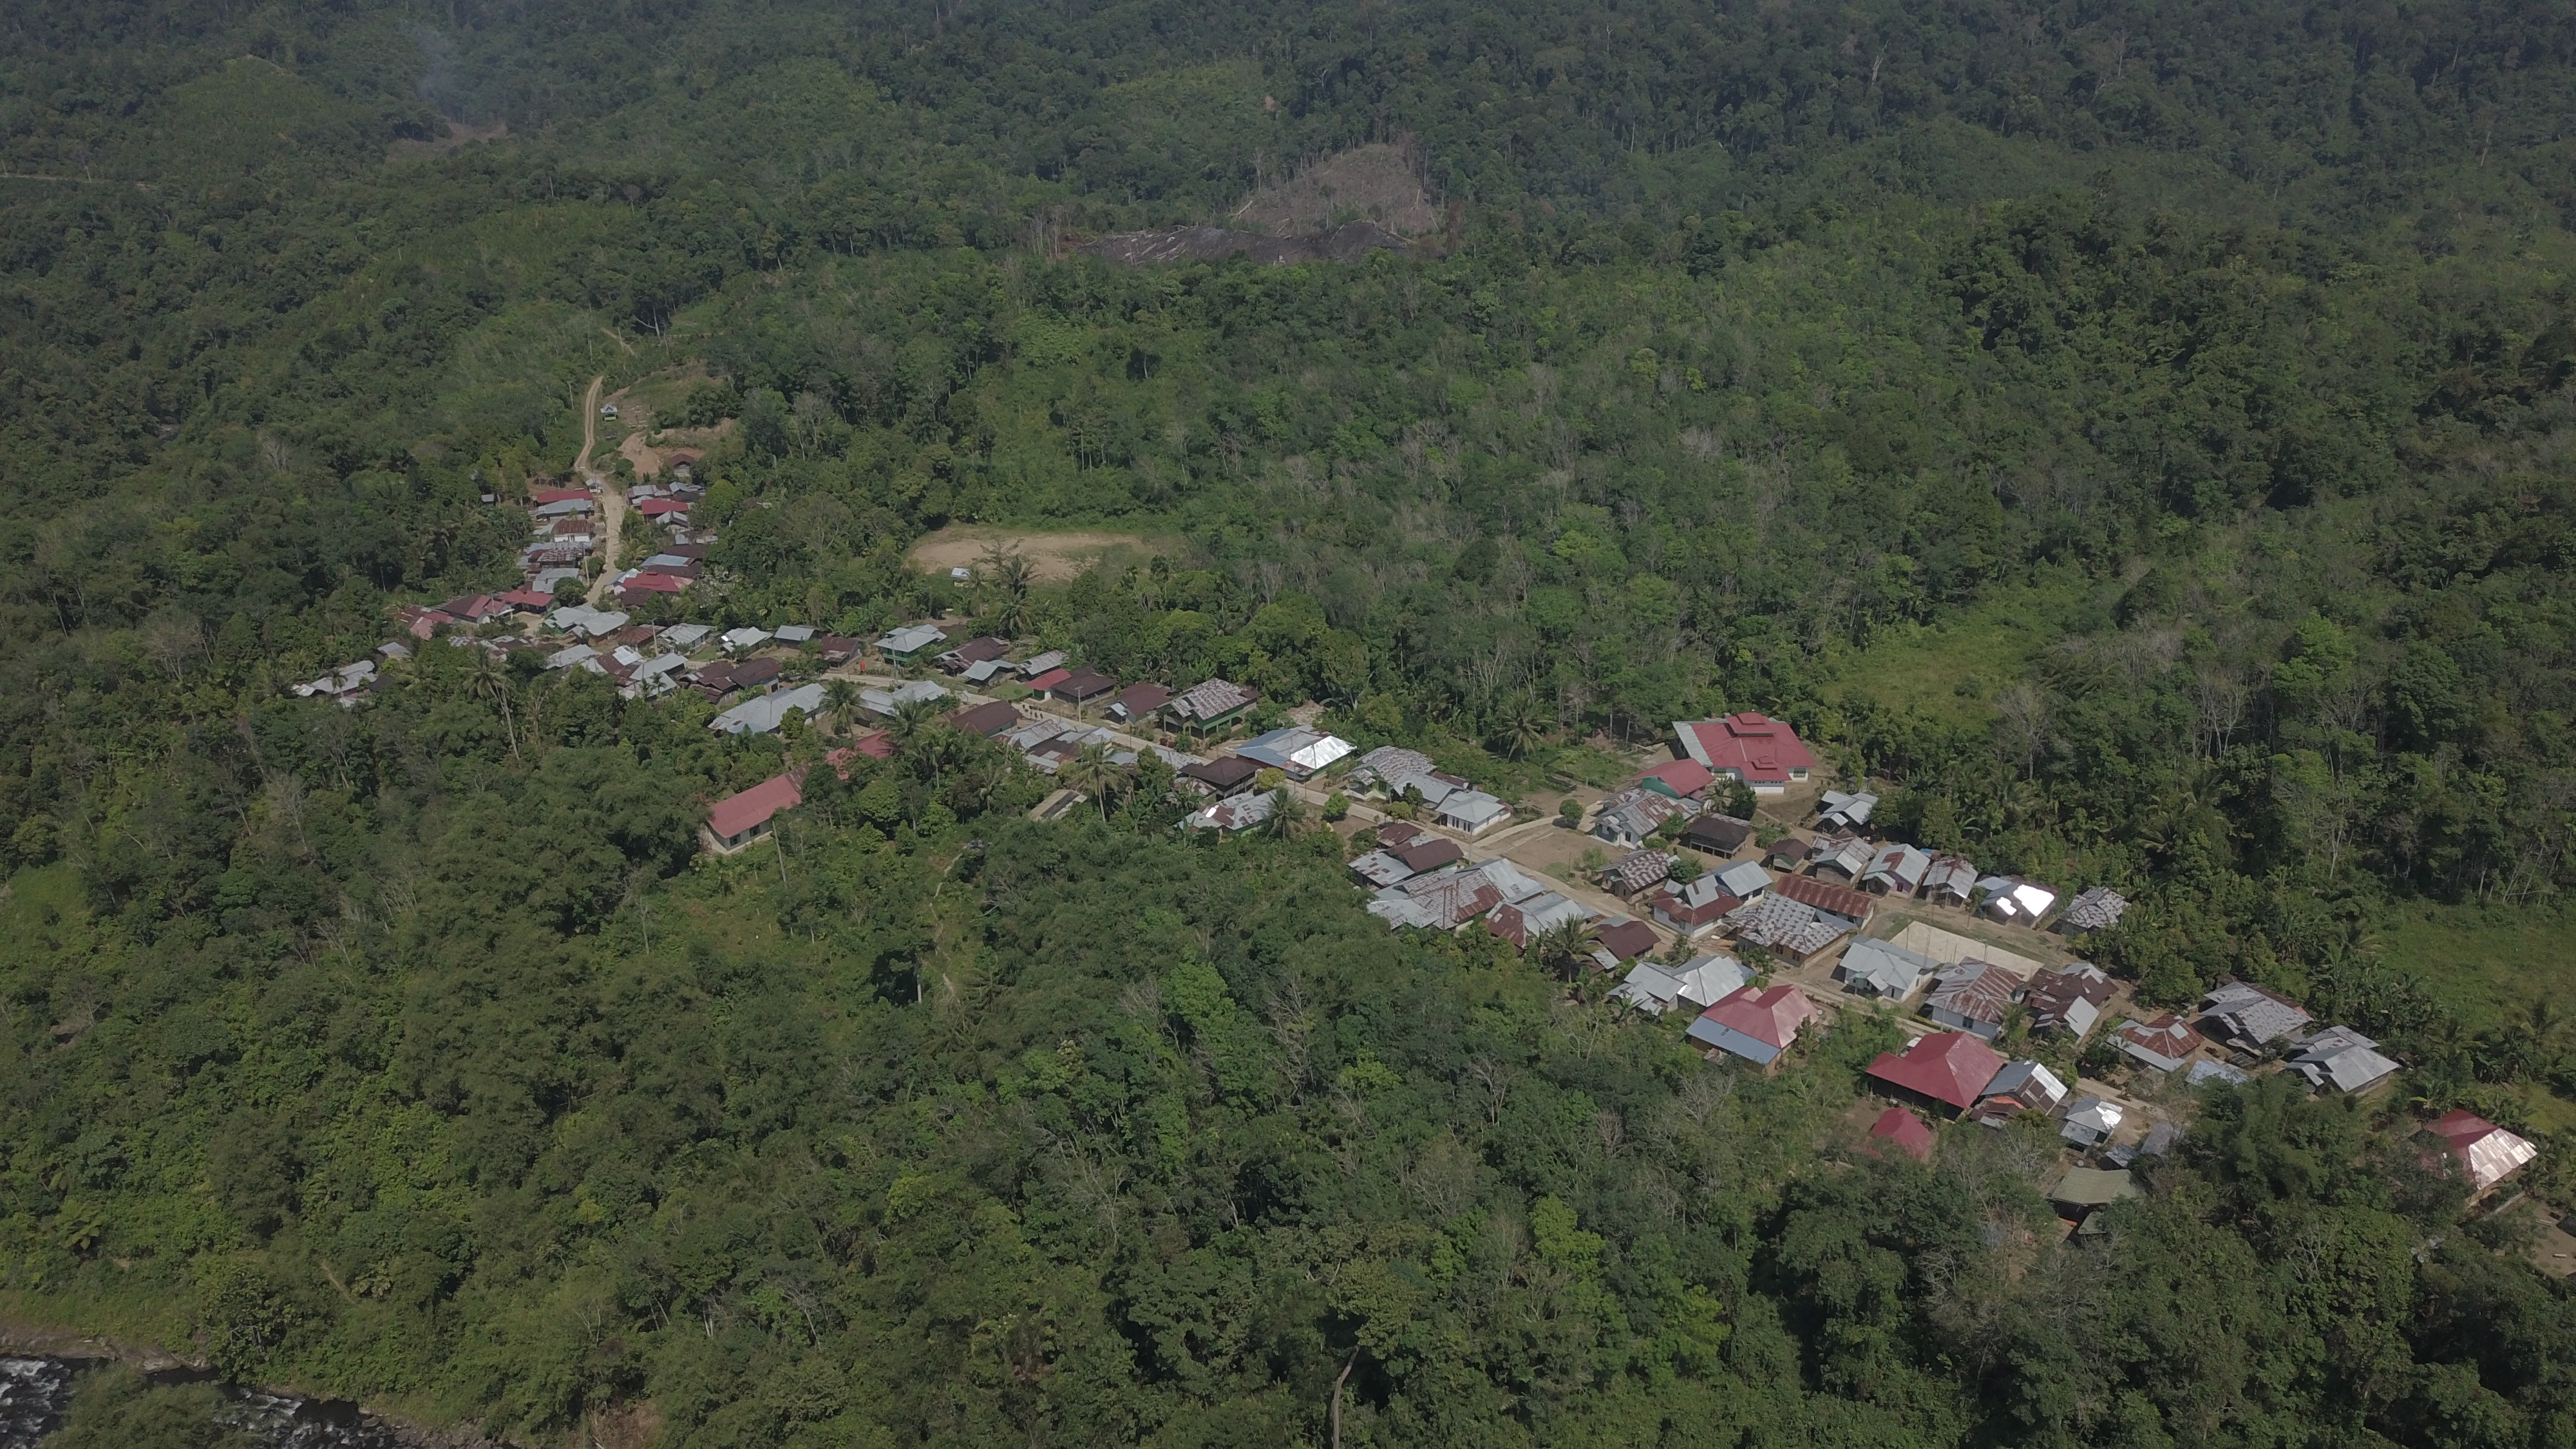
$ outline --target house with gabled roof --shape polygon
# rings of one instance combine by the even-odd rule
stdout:
[[[1818,841],[1809,858],[1808,872],[1817,879],[1846,884],[1856,882],[1877,858],[1877,849],[1867,841],[1855,836],[1838,836]]]
[[[1893,843],[1879,848],[1862,872],[1857,884],[1860,889],[1881,895],[1911,896],[1920,888],[1931,867],[1931,856],[1910,844]]]
[[[2331,1089],[2354,1095],[2368,1091],[2393,1078],[2402,1066],[2379,1051],[2376,1042],[2349,1026],[2331,1026],[2297,1042],[2293,1053],[2286,1060],[2287,1069],[2302,1076],[2315,1089]]]
[[[1846,920],[1795,901],[1776,889],[1741,904],[1724,918],[1723,926],[1734,933],[1741,944],[1755,946],[1802,963],[1816,958],[1853,928]]]
[[[1772,882],[1770,892],[1847,921],[1855,928],[1866,926],[1875,911],[1877,898],[1865,892],[1809,876],[1783,875]]]
[[[1675,860],[1671,854],[1659,850],[1641,849],[1629,853],[1602,871],[1601,881],[1604,888],[1623,899],[1631,898],[1663,885],[1672,872]]]
[[[1820,832],[1833,833],[1853,832],[1867,823],[1880,799],[1875,793],[1826,790],[1820,797],[1816,827]]]
[[[1559,926],[1591,919],[1593,911],[1555,892],[1546,892],[1520,901],[1498,904],[1485,916],[1488,932],[1524,951],[1541,934]]]
[[[1648,907],[1654,917],[1687,938],[1715,929],[1727,915],[1742,903],[1740,898],[1727,891],[1718,875],[1704,874],[1687,883],[1666,881],[1649,896]]]
[[[1682,759],[1664,763],[1642,772],[1635,781],[1638,786],[1679,798],[1700,798],[1717,779],[1712,772],[1695,760]]]
[[[2308,1028],[2313,1019],[2309,1012],[2286,996],[2251,982],[2228,978],[2204,996],[2200,1029],[2204,1036],[2250,1051],[2259,1051],[2275,1041],[2293,1037]]]
[[[1926,1016],[1943,1025],[1968,1031],[1990,1041],[2000,1038],[2010,1009],[2022,988],[2021,978],[2005,968],[1983,961],[1965,960],[1940,972],[1924,1006]]]
[[[1932,1154],[1935,1138],[1932,1129],[1911,1111],[1902,1106],[1890,1106],[1875,1119],[1867,1133],[1868,1145],[1873,1152],[1900,1151],[1919,1161],[1927,1161]]]
[[[1801,1028],[1818,1016],[1815,1008],[1803,992],[1790,983],[1781,983],[1764,990],[1746,986],[1707,1008],[1688,1030],[1689,1039],[1767,1069],[1775,1067],[1795,1041]]]
[[[1882,1053],[1866,1070],[1866,1075],[1900,1095],[1956,1114],[1967,1111],[1984,1095],[1984,1089],[2001,1071],[2005,1062],[1983,1039],[1964,1032],[1934,1032],[1915,1041],[1901,1053]]]
[[[1696,803],[1633,785],[1604,799],[1594,812],[1591,834],[1609,843],[1631,849],[1642,848],[1664,821],[1678,817],[1686,820],[1696,813]]]
[[[2117,923],[2127,909],[2128,902],[2121,894],[2105,886],[2094,886],[2080,893],[2068,906],[2060,922],[2060,928],[2070,934],[2105,929]]]
[[[1917,893],[1920,898],[1932,903],[1965,907],[1971,903],[1978,873],[1973,863],[1958,855],[1941,855],[1932,860]]]
[[[1750,821],[1713,813],[1704,813],[1693,820],[1683,832],[1681,842],[1692,849],[1720,857],[1730,857],[1755,835],[1755,828]]]
[[[1847,992],[1900,1002],[1909,999],[1940,967],[1931,959],[1882,939],[1865,937],[1854,941],[1845,951],[1835,971]]]
[[[2481,1196],[2538,1157],[2538,1149],[2532,1142],[2465,1109],[2453,1109],[2428,1124],[2426,1130],[2442,1144],[2439,1151],[2468,1181],[2474,1195]]]
[[[2079,962],[2058,970],[2043,970],[2033,976],[2024,1002],[2034,1032],[2063,1030],[2081,1042],[2099,1021],[2103,1007],[2111,1000],[2115,989],[2111,979],[2097,967]]]
[[[2150,1022],[2129,1021],[2114,1030],[2113,1043],[2122,1053],[2142,1064],[2163,1072],[2179,1070],[2192,1058],[2203,1043],[2203,1039],[2177,1015],[2168,1013]]]
[[[1257,691],[1221,678],[1206,680],[1183,691],[1168,702],[1166,710],[1182,728],[1205,734],[1229,727],[1250,711],[1260,698]]]

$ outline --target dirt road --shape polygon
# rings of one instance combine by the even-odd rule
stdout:
[[[598,530],[594,546],[602,559],[603,569],[587,590],[587,604],[597,608],[609,592],[621,546],[625,499],[611,479],[593,473],[592,456],[597,443],[599,412],[605,376],[593,377],[583,403],[584,442],[574,470],[598,495]]]

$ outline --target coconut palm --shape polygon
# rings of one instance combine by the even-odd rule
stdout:
[[[844,677],[836,677],[825,680],[825,699],[827,715],[846,729],[853,721],[863,693],[862,687],[856,680]]]
[[[898,750],[906,750],[930,730],[941,714],[940,703],[936,699],[908,698],[897,703],[890,717],[887,732]]]
[[[1115,798],[1123,793],[1128,781],[1128,770],[1114,759],[1108,743],[1095,741],[1080,747],[1072,758],[1059,767],[1058,779],[1064,787],[1078,791],[1097,802],[1105,822]]]
[[[1559,923],[1540,932],[1530,943],[1531,951],[1543,968],[1569,982],[1578,982],[1584,969],[1593,964],[1591,953],[1598,944],[1598,924],[1590,918],[1583,918]]]
[[[1491,723],[1491,738],[1510,759],[1521,759],[1545,744],[1549,722],[1533,698],[1526,694],[1515,694],[1497,704]]]
[[[1308,835],[1317,823],[1304,802],[1287,784],[1282,783],[1273,792],[1272,812],[1261,825],[1266,834],[1278,839],[1293,839]]]
[[[511,705],[513,690],[508,673],[493,650],[477,647],[472,652],[467,686],[476,696],[496,701],[500,708],[514,761],[520,756]]]

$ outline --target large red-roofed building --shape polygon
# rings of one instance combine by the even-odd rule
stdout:
[[[1753,712],[1739,712],[1719,719],[1676,723],[1676,731],[1686,755],[1715,775],[1738,779],[1759,794],[1783,794],[1791,783],[1806,781],[1817,765],[1814,756],[1787,723]]]

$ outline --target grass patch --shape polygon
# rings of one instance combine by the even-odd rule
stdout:
[[[2545,997],[2563,1003],[2576,985],[2576,953],[2567,949],[2567,920],[2560,909],[2402,904],[2389,906],[2376,925],[2382,956],[2391,965],[2413,973],[2471,1029],[2490,1025]]]
[[[1962,723],[1982,723],[1995,715],[1991,696],[2025,677],[2031,658],[2066,633],[2066,622],[2079,614],[2087,584],[2072,572],[2031,585],[1999,590],[1971,608],[1929,625],[1898,626],[1881,631],[1869,648],[1838,659],[1838,680],[1821,691],[1830,703],[1866,696],[1897,710]]]

